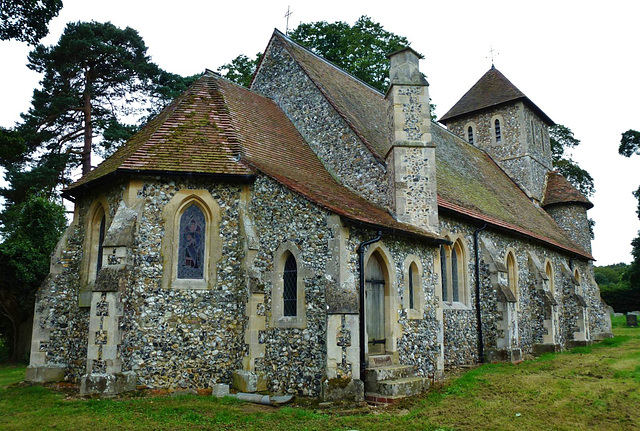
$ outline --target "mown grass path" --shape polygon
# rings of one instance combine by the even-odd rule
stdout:
[[[423,397],[410,400],[398,406],[383,408],[341,405],[323,408],[313,403],[299,403],[304,406],[278,408],[240,403],[231,398],[219,399],[208,396],[144,396],[140,394],[114,399],[85,399],[47,387],[19,384],[24,377],[25,367],[0,366],[0,430],[83,429],[98,430],[181,430],[218,429],[279,430],[462,430],[640,430],[640,329],[624,328],[618,320],[614,330],[616,337],[593,346],[559,354],[549,355],[520,364],[487,364],[465,373]]]

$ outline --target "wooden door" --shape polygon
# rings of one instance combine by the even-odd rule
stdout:
[[[379,259],[376,255],[372,255],[367,263],[365,273],[366,289],[365,287],[366,303],[365,315],[369,354],[383,354],[385,350],[385,279]]]

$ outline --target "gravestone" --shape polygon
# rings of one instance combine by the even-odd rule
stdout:
[[[626,317],[627,322],[627,326],[632,327],[636,327],[638,326],[638,322],[637,320],[638,316],[634,314],[627,314]]]

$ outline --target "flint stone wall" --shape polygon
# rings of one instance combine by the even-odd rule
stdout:
[[[355,133],[329,103],[311,80],[292,58],[280,41],[273,39],[263,59],[263,64],[251,87],[255,91],[275,100],[318,156],[327,170],[346,186],[364,197],[384,207],[389,207],[385,164],[375,159],[370,150],[363,144]]]
[[[544,299],[539,278],[529,263],[528,253],[532,253],[543,263],[547,257],[553,266],[555,293],[559,322],[557,343],[563,345],[574,338],[574,333],[578,331],[577,319],[582,312],[571,273],[563,270],[563,266],[577,268],[581,276],[581,283],[578,290],[585,299],[588,305],[590,332],[611,332],[602,314],[606,313],[593,276],[592,262],[573,259],[569,256],[522,239],[516,239],[488,229],[480,232],[480,238],[490,242],[498,253],[495,259],[504,262],[508,248],[514,250],[517,262],[519,291],[517,310],[519,347],[527,354],[532,354],[533,345],[543,343],[545,311]],[[475,279],[473,233],[477,227],[447,216],[440,216],[441,230],[463,236],[468,252],[468,307],[451,307],[444,303],[444,326],[445,366],[449,367],[477,362],[477,336],[475,310]],[[498,308],[499,295],[491,280],[489,265],[480,251],[480,282],[483,337],[485,349],[495,348],[499,339],[506,336],[499,325],[502,315]]]
[[[52,259],[52,271],[43,283],[36,295],[34,326],[32,344],[38,344],[32,348],[31,365],[58,364],[65,364],[65,380],[77,382],[86,371],[89,318],[89,307],[78,307],[78,292],[87,286],[81,285],[81,271],[88,212],[91,202],[99,196],[104,196],[108,206],[105,210],[107,219],[112,219],[115,214],[125,184],[117,183],[108,188],[102,187],[94,189],[90,194],[76,202],[76,211],[73,221],[64,234]]]
[[[496,108],[484,110],[469,116],[450,122],[447,126],[450,131],[467,141],[467,129],[470,124],[475,125],[474,145],[488,152],[499,164],[540,201],[542,197],[547,172],[552,168],[549,134],[547,126],[535,113],[521,102],[510,105],[503,105]],[[501,141],[496,143],[494,119],[501,118]]]

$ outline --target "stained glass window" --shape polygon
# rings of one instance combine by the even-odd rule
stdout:
[[[283,288],[284,316],[297,316],[297,265],[293,255],[289,254],[286,261],[283,276]]]
[[[204,215],[201,209],[197,206],[192,204],[183,213],[180,219],[180,230],[177,279],[204,279],[204,261],[205,227],[206,224]]]

